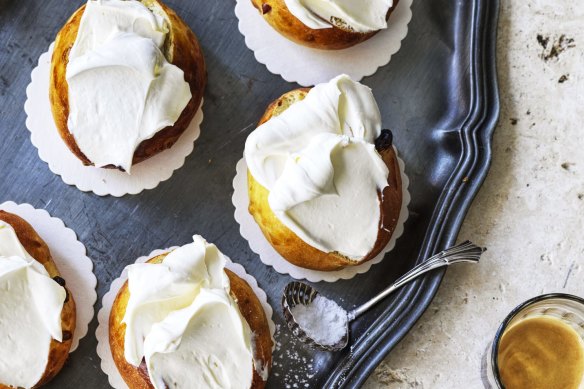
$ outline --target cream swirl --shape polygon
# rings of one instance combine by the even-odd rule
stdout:
[[[387,28],[386,16],[388,11],[393,5],[393,0],[285,0],[286,6],[293,15],[309,28],[318,29],[331,28],[333,25],[358,32],[365,33],[379,30]]]
[[[43,265],[30,256],[20,242],[12,226],[0,220],[0,335],[0,384],[16,387],[30,388],[36,385],[45,372],[48,361],[51,338],[62,342],[61,313],[67,291],[50,277]]]
[[[375,148],[374,142],[381,132],[381,120],[379,110],[370,89],[342,74],[327,83],[318,85],[311,89],[303,100],[295,103],[278,116],[273,117],[250,134],[245,145],[245,157],[249,170],[256,181],[270,191],[268,199],[270,207],[281,222],[307,243],[324,252],[337,252],[353,260],[362,259],[372,250],[377,239],[381,211],[379,194],[388,184],[388,169]]]
[[[89,0],[83,14],[76,39],[70,53],[66,74],[69,98],[68,128],[83,154],[98,167],[113,165],[121,168],[130,173],[134,152],[141,142],[151,138],[162,129],[175,123],[191,98],[190,86],[184,79],[184,71],[168,62],[162,51],[168,31],[168,25],[163,15],[156,14],[137,0]]]
[[[131,365],[138,366],[144,357],[150,379],[155,388],[175,387],[250,388],[253,375],[253,355],[251,330],[239,310],[237,304],[230,295],[229,279],[224,270],[226,259],[216,246],[208,243],[200,236],[193,236],[194,242],[181,247],[168,254],[160,264],[137,264],[128,266],[128,284],[130,296],[123,321],[126,325],[125,342],[125,358]]]

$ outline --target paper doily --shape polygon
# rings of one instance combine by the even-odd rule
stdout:
[[[366,41],[349,48],[341,50],[322,50],[309,48],[295,43],[282,36],[267,23],[252,4],[250,0],[236,0],[235,13],[239,21],[238,25],[240,32],[244,35],[246,46],[253,51],[257,61],[265,65],[271,73],[281,75],[287,82],[296,82],[303,86],[311,86],[328,81],[340,74],[347,74],[357,81],[376,72],[378,68],[389,63],[391,57],[401,48],[401,43],[408,31],[408,25],[412,17],[411,6],[413,0],[400,0],[388,21],[388,28],[381,31]]]
[[[98,342],[97,349],[97,353],[101,360],[101,369],[107,374],[110,385],[116,389],[128,389],[127,385],[121,376],[116,366],[112,356],[109,340],[109,319],[113,303],[119,291],[127,279],[127,270],[125,267],[121,276],[112,282],[110,289],[103,297],[102,302],[102,307],[98,313],[98,326],[96,331],[96,335]],[[267,300],[267,294],[259,287],[255,278],[247,273],[241,265],[233,262],[226,255],[226,268],[232,271],[238,276],[248,283],[258,298],[265,312],[274,346],[275,325],[272,318],[273,311]],[[158,255],[168,252],[177,247],[173,247],[162,250],[155,250],[146,256],[139,257],[134,263],[142,263]]]
[[[311,282],[317,282],[321,281],[334,282],[340,279],[349,279],[366,272],[374,265],[382,261],[385,255],[394,248],[396,241],[404,232],[404,224],[408,217],[408,208],[411,198],[408,190],[409,180],[405,173],[404,162],[397,155],[397,151],[394,147],[398,161],[402,182],[402,205],[397,225],[386,247],[374,258],[362,264],[334,271],[321,271],[306,269],[292,264],[284,259],[272,246],[266,239],[261,230],[248,210],[249,200],[247,181],[247,167],[244,157],[239,161],[236,167],[236,175],[233,181],[234,193],[232,199],[235,209],[235,220],[240,224],[240,233],[248,242],[251,248],[260,258],[263,263],[272,267],[281,274],[288,274],[295,279],[305,279]]]
[[[38,66],[31,72],[31,82],[26,89],[27,99],[25,103],[25,111],[27,115],[26,125],[31,133],[31,141],[38,150],[39,157],[48,164],[51,171],[60,176],[65,183],[76,186],[79,190],[86,192],[92,192],[100,196],[110,195],[118,197],[128,194],[137,194],[146,189],[153,189],[161,182],[169,179],[175,170],[183,166],[186,158],[193,150],[195,140],[199,137],[201,124],[203,119],[202,103],[189,126],[174,145],[170,148],[132,167],[132,175],[115,169],[106,169],[83,165],[79,159],[70,151],[61,138],[54,123],[49,100],[49,87],[50,65],[54,42],[45,53],[40,56]]]
[[[66,227],[61,219],[50,216],[48,212],[42,209],[36,209],[29,204],[18,204],[10,201],[0,204],[0,209],[14,214],[26,220],[46,243],[50,249],[51,255],[60,273],[66,281],[66,285],[75,300],[76,310],[76,325],[70,352],[75,351],[79,344],[80,339],[87,335],[88,327],[94,315],[94,307],[97,297],[96,290],[97,281],[93,271],[93,263],[86,255],[86,247],[78,240],[74,231]]]

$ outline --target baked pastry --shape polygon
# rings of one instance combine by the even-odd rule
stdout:
[[[248,168],[249,211],[274,249],[288,261],[300,267],[317,270],[329,271],[360,264],[375,257],[387,244],[396,227],[402,203],[401,176],[390,130],[381,130],[381,118],[376,102],[369,88],[352,80],[347,75],[341,75],[328,83],[317,85],[312,90],[300,89],[286,93],[270,105],[259,122],[259,127],[249,135],[245,147],[245,158]]]
[[[132,166],[172,146],[186,129],[200,106],[206,81],[206,70],[202,52],[194,33],[175,12],[158,0],[91,0],[74,13],[57,35],[51,64],[49,95],[54,121],[61,137],[72,152],[86,165],[121,169],[129,173]]]
[[[26,221],[16,215],[0,210],[0,389],[17,388],[36,388],[48,382],[61,370],[69,354],[76,323],[75,303],[71,294],[67,291],[64,280],[60,275],[46,244]]]
[[[265,312],[255,293],[247,283],[225,267],[226,259],[216,246],[209,244],[200,236],[193,236],[194,242],[181,247],[169,253],[154,257],[144,264],[136,264],[128,266],[128,280],[120,290],[113,304],[109,324],[109,339],[114,361],[122,377],[130,388],[192,388],[197,387],[253,388],[264,388],[271,364],[272,341]]]
[[[301,45],[319,49],[336,50],[351,47],[370,38],[383,29],[387,28],[387,21],[397,5],[399,0],[370,0],[364,2],[360,0],[251,0],[265,20],[277,31],[285,37]]]

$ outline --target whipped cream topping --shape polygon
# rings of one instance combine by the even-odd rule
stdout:
[[[366,33],[387,28],[386,16],[388,11],[393,5],[393,0],[285,0],[286,6],[293,15],[309,28],[316,29],[332,28],[333,25],[358,32]]]
[[[208,243],[200,236],[193,236],[193,242],[177,249],[168,254],[160,264],[136,264],[128,266],[128,284],[130,296],[123,321],[126,325],[125,342],[125,358],[131,365],[138,366],[144,357],[152,385],[158,389],[177,387],[250,388],[252,382],[254,365],[253,361],[252,334],[236,303],[230,295],[229,279],[224,270],[226,259],[216,246]]]
[[[273,117],[250,134],[246,142],[244,153],[247,165],[254,179],[270,192],[268,199],[270,207],[280,221],[308,244],[324,252],[336,252],[354,260],[360,260],[372,250],[377,238],[381,211],[379,194],[388,184],[388,169],[374,146],[375,139],[381,134],[381,120],[379,110],[370,89],[342,74],[327,83],[318,85],[311,89],[303,100],[295,103],[278,116]]]
[[[82,16],[77,37],[70,53],[66,73],[69,97],[68,127],[81,151],[98,167],[113,165],[122,168],[130,174],[134,152],[141,142],[151,138],[162,129],[175,123],[192,96],[189,85],[184,79],[184,71],[168,62],[161,50],[168,34],[168,25],[163,15],[156,14],[137,0],[89,0]]]
[[[65,289],[51,279],[44,266],[29,255],[18,239],[14,229],[7,223],[0,220],[0,384],[16,387],[31,388],[40,380],[47,367],[51,338],[62,342],[61,313],[66,294]]]

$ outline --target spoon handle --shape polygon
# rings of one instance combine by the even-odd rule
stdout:
[[[486,249],[477,246],[468,240],[463,243],[440,252],[421,263],[403,275],[390,286],[379,294],[364,304],[348,313],[348,319],[351,321],[358,317],[380,301],[405,284],[411,281],[421,275],[431,270],[452,264],[462,262],[468,262],[477,263],[481,255]]]

